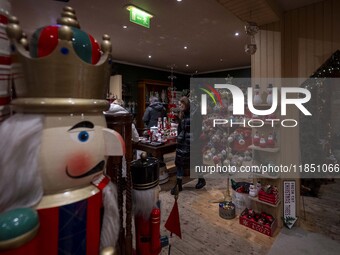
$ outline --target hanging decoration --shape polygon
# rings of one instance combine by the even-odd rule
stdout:
[[[255,40],[255,34],[257,34],[259,30],[259,29],[258,25],[254,22],[248,22],[250,21],[246,22],[244,27],[245,29],[246,34],[248,35],[250,39],[250,43],[247,43],[245,46],[245,53],[252,55],[256,53],[257,48]]]
[[[174,79],[178,78],[174,75],[174,69],[175,65],[172,65],[170,66],[171,70],[170,76],[168,76],[168,80],[169,78],[171,83],[170,87],[168,87],[168,111],[169,109],[168,117],[170,120],[170,122],[174,122],[177,118],[179,110],[178,107],[178,101],[180,98],[180,94],[177,90],[176,92],[176,87],[174,87]]]

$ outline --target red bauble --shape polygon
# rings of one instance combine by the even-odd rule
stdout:
[[[221,160],[218,156],[214,156],[213,158],[214,164],[218,164],[220,161]]]

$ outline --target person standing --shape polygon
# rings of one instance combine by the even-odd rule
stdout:
[[[110,107],[107,113],[113,113],[120,114],[129,113],[127,109],[124,108],[124,101],[121,99],[115,99],[110,105]],[[131,137],[133,142],[139,142],[139,135],[134,123],[132,121],[131,132],[132,130]]]
[[[176,184],[171,190],[172,195],[176,194],[176,188],[178,191],[182,191],[182,181],[184,173],[184,170],[190,167],[190,144],[193,142],[199,142],[199,138],[201,134],[201,130],[202,126],[197,124],[191,126],[191,120],[194,114],[199,114],[199,107],[193,103],[191,104],[188,98],[184,96],[180,99],[179,104],[180,111],[179,118],[179,122],[177,130],[177,144],[175,160],[175,164],[177,169],[176,178]],[[195,188],[200,189],[204,187],[206,183],[204,178],[199,178]]]
[[[142,119],[146,127],[149,128],[155,126],[157,126],[158,120],[158,118],[161,118],[163,120],[164,117],[166,117],[166,110],[162,103],[161,103],[157,97],[150,97],[150,101],[149,99],[150,104],[146,109]]]

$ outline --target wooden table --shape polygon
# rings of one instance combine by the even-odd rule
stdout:
[[[173,152],[176,150],[177,144],[176,142],[172,142],[166,143],[162,145],[155,146],[145,143],[140,142],[138,143],[133,144],[133,149],[141,150],[146,152],[150,154],[154,157],[160,160],[160,162],[164,163],[163,160],[163,155],[169,153]],[[163,184],[169,181],[169,176],[165,164],[161,164],[164,165],[160,167],[159,180],[159,184]]]
[[[135,143],[132,145],[133,149],[141,150],[151,154],[154,157],[160,159],[162,159],[164,154],[170,153],[175,151],[176,149],[177,143],[175,142],[166,143],[162,145],[157,146],[153,146],[149,144],[140,142],[136,143]]]

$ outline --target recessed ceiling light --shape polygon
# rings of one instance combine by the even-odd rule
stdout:
[[[177,2],[181,2],[183,0],[177,0]]]
[[[122,28],[127,29],[127,26],[125,25],[122,26],[124,27]]]
[[[235,34],[235,36],[239,36],[239,32],[235,32],[234,36]]]
[[[150,54],[148,57],[149,59],[153,57],[151,56]]]
[[[189,47],[185,46],[184,45],[184,49],[187,49]]]
[[[187,65],[186,63],[186,67],[189,67],[188,63]]]
[[[220,62],[223,62],[223,59],[221,57]]]

